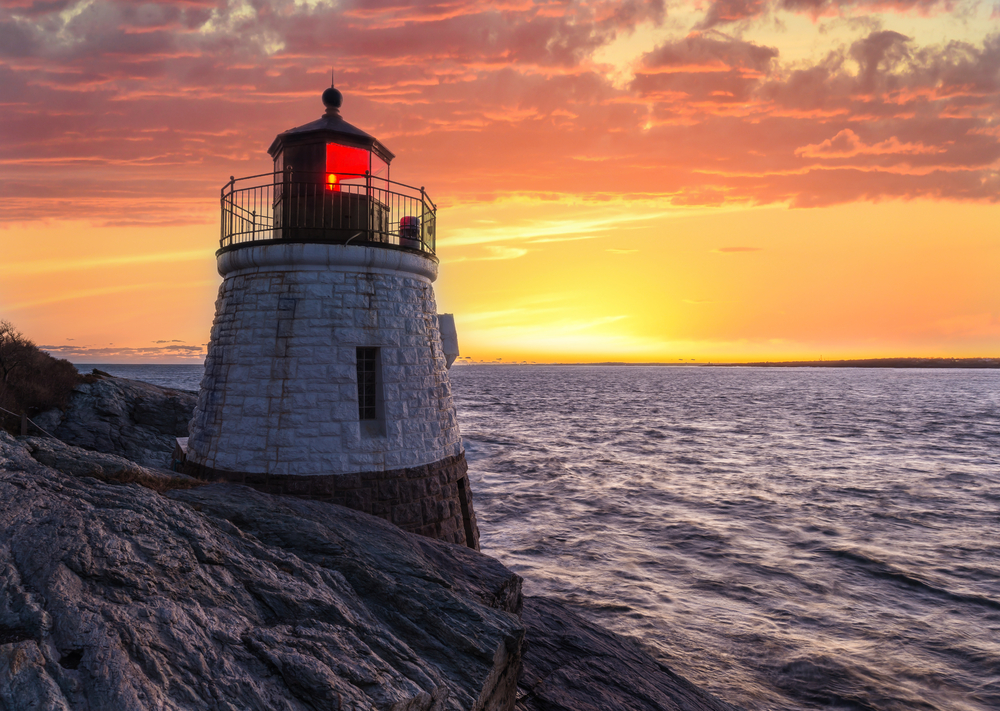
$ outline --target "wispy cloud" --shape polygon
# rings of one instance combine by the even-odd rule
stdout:
[[[482,248],[488,253],[484,256],[463,256],[449,259],[448,262],[453,263],[469,261],[492,261],[514,259],[527,255],[529,250],[521,248],[498,245],[486,245]]]
[[[528,225],[503,226],[490,228],[469,228],[453,231],[441,240],[442,245],[449,247],[508,241],[527,241],[534,243],[565,241],[595,238],[608,231],[622,229],[632,225],[654,221],[671,215],[670,211],[653,211],[636,214],[620,213],[577,219],[544,220]]]
[[[96,257],[64,258],[57,257],[26,261],[10,261],[0,264],[0,275],[34,275],[65,271],[75,271],[89,269],[147,264],[211,260],[213,249],[205,249],[145,254],[108,255]]]
[[[127,360],[149,360],[165,359],[172,360],[185,359],[198,360],[203,359],[206,351],[205,346],[189,345],[173,345],[154,347],[116,347],[112,344],[104,347],[45,345],[40,345],[39,348],[53,356],[79,362],[108,362],[116,359]]]
[[[202,286],[217,283],[213,281],[199,281],[179,283],[167,282],[153,282],[138,284],[117,285],[91,288],[56,293],[45,297],[9,304],[5,304],[1,307],[6,311],[16,311],[34,307],[50,305],[78,299],[137,291],[168,288],[172,289]]]

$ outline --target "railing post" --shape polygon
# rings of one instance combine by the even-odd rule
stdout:
[[[286,239],[289,233],[289,227],[291,223],[291,216],[289,212],[291,203],[292,177],[292,165],[286,165],[283,170],[281,193],[280,197],[275,202],[281,205],[280,220],[277,214],[277,208],[275,208],[275,219],[276,229],[280,230],[280,239]]]
[[[425,187],[421,186],[420,190],[421,192],[420,241],[421,241],[422,251],[427,252],[427,245],[425,240],[426,228],[426,194]]]
[[[230,176],[230,182],[221,189],[221,224],[220,247],[226,246],[227,237],[231,238],[232,226],[232,209],[226,211],[226,200],[227,196],[226,191],[228,187],[229,192],[228,195],[231,207],[235,176]],[[229,235],[227,235],[227,228],[226,219],[227,211],[230,216]]]
[[[366,186],[366,196],[368,204],[368,213],[366,241],[370,242],[375,241],[373,226],[375,219],[375,206],[373,203],[371,188],[371,175],[370,170],[365,170]]]

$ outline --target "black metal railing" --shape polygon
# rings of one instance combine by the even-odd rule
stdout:
[[[221,250],[227,250],[257,243],[278,241],[365,244],[403,248],[434,255],[436,246],[436,207],[424,190],[367,174],[340,175],[338,184],[331,186],[329,174],[294,172],[290,170],[241,178],[232,178],[221,190]]]

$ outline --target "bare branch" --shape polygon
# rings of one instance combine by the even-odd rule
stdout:
[[[10,321],[0,320],[0,373],[5,384],[8,380],[11,373],[26,365],[32,357],[36,349],[34,343],[22,335]]]

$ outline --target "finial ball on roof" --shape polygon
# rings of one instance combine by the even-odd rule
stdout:
[[[338,109],[341,107],[343,99],[342,93],[337,89],[333,87],[325,89],[322,95],[322,99],[323,103],[327,108]]]

